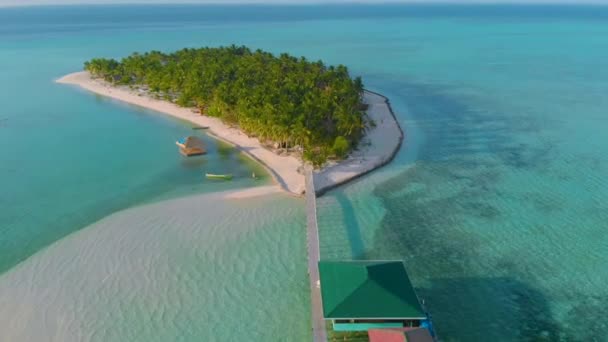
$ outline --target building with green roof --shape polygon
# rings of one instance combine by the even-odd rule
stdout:
[[[365,331],[371,328],[391,328],[418,327],[427,317],[412,286],[402,261],[319,261],[320,284],[324,319],[332,321],[334,330],[339,331]]]

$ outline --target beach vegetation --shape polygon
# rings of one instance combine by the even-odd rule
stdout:
[[[323,165],[329,157],[344,158],[355,147],[364,134],[368,122],[362,101],[363,84],[360,78],[352,78],[344,65],[328,66],[320,61],[310,61],[303,57],[298,58],[285,54],[276,55],[260,50],[253,51],[245,46],[232,46],[217,48],[187,48],[171,53],[156,51],[133,54],[120,60],[96,58],[86,62],[84,66],[93,76],[102,78],[116,85],[137,86],[150,94],[159,93],[161,97],[185,107],[195,107],[201,114],[220,118],[226,124],[236,126],[249,135],[256,137],[269,146],[294,151],[300,151],[303,158],[317,166]]]
[[[346,138],[342,136],[338,136],[335,140],[332,149],[332,151],[336,157],[340,158],[344,158],[347,154],[350,148],[350,146],[349,142]]]

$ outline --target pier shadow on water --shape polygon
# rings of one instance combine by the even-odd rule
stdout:
[[[335,193],[335,197],[341,208],[341,212],[343,213],[343,219],[345,227],[347,227],[346,231],[349,244],[351,251],[352,258],[356,260],[361,259],[365,259],[365,246],[361,234],[361,229],[358,223],[355,213],[355,209],[350,201],[344,193],[340,191]]]

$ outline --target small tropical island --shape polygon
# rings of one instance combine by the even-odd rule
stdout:
[[[310,61],[303,57],[298,58],[284,53],[276,56],[268,52],[233,45],[225,47],[186,48],[172,53],[156,51],[132,54],[122,59],[94,58],[84,63],[85,71],[64,76],[58,82],[78,85],[93,92],[178,117],[209,128],[209,133],[217,138],[227,141],[266,166],[283,189],[295,194],[304,193],[303,164],[307,163],[315,167],[315,191],[321,192],[372,170],[390,161],[399,148],[403,134],[385,97],[365,90],[360,77],[352,78],[346,66],[327,66],[321,61]]]

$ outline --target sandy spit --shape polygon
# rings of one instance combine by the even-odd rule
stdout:
[[[293,217],[304,217],[300,200],[279,193],[248,200],[222,200],[227,193],[211,193],[184,197],[135,207],[117,212],[48,246],[0,276],[0,342],[76,342],[119,341],[142,342],[191,341],[273,341],[275,336],[288,336],[297,341],[309,341],[307,280],[303,222]]]

